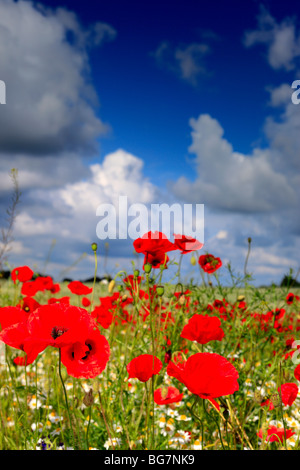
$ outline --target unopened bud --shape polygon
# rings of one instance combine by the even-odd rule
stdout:
[[[92,406],[94,402],[93,390],[92,388],[87,392],[85,394],[83,400],[83,404],[87,407],[88,407]]]
[[[115,285],[115,281],[113,280],[111,280],[108,286],[108,292],[111,293],[112,293]]]
[[[279,393],[277,392],[273,394],[270,399],[271,399],[271,400],[273,404],[274,408],[276,408],[280,407],[281,403],[281,399]]]
[[[198,263],[197,262],[196,258],[193,254],[190,260],[192,266],[194,266]]]
[[[152,268],[152,265],[148,263],[147,262],[144,266],[144,269],[145,273],[150,273]]]
[[[158,296],[163,296],[164,292],[164,287],[162,286],[158,286],[156,290]]]
[[[134,276],[135,278],[139,276],[140,272],[137,268],[135,271],[134,269]]]
[[[98,251],[97,250],[97,243],[92,243],[91,247],[94,252]]]
[[[261,402],[262,404],[263,398],[261,394],[260,390],[255,390],[254,395],[254,400],[255,402],[260,404]]]

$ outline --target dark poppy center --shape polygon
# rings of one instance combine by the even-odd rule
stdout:
[[[86,351],[86,355],[81,358],[81,360],[85,360],[87,359],[89,355],[92,350],[92,346],[91,345],[86,343],[86,344],[89,349],[90,350]],[[71,354],[73,359],[75,358],[74,350]]]
[[[51,335],[54,340],[63,335],[67,330],[66,328],[60,327],[54,326],[51,331]]]

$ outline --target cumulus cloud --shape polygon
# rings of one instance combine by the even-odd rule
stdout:
[[[6,83],[6,104],[0,115],[1,152],[19,153],[40,156],[44,154],[57,154],[75,151],[90,153],[96,151],[97,147],[95,139],[107,132],[109,126],[102,122],[93,109],[97,106],[97,97],[89,77],[89,66],[87,50],[91,45],[98,45],[115,37],[116,33],[112,27],[103,23],[96,23],[86,30],[82,28],[74,14],[61,8],[54,10],[22,0],[15,2],[11,0],[3,0],[0,4],[0,59],[1,79]]]
[[[267,48],[267,58],[268,62],[272,68],[290,70],[294,69],[297,63],[299,64],[300,52],[300,32],[296,28],[295,19],[291,18],[284,19],[279,25],[276,21],[264,7],[262,7],[258,19],[258,28],[255,30],[246,32],[244,38],[244,43],[246,47],[250,47],[256,44],[265,44]]]
[[[195,202],[207,204],[211,207],[236,212],[264,212],[297,204],[297,190],[292,186],[290,181],[279,166],[283,163],[277,155],[278,165],[277,169],[273,167],[273,152],[269,149],[262,149],[256,148],[250,156],[234,151],[232,145],[223,137],[224,131],[218,121],[206,114],[190,120],[190,124],[192,128],[192,144],[188,150],[197,156],[193,161],[197,175],[195,180],[191,181],[185,177],[181,177],[177,181],[170,184],[170,188],[176,196],[181,198],[188,202]],[[279,152],[278,145],[274,142],[274,153]]]

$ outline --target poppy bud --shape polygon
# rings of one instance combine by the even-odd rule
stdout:
[[[93,389],[92,388],[88,391],[90,392],[86,392],[84,397],[83,400],[83,404],[87,407],[89,407],[93,405],[94,401],[93,393]]]
[[[98,251],[97,250],[97,244],[96,243],[92,243],[91,247],[94,252]]]
[[[134,269],[134,277],[138,277],[140,272],[137,268],[135,271]]]
[[[158,296],[163,296],[164,292],[164,287],[162,286],[158,286],[156,290]]]
[[[248,243],[250,244],[252,242],[252,238],[250,237],[248,237]]]
[[[195,266],[197,262],[196,258],[193,254],[190,260],[192,266]]]
[[[147,263],[144,265],[144,270],[146,273],[150,273],[152,268],[151,264]]]
[[[271,397],[271,400],[273,404],[274,408],[278,408],[281,404],[281,400],[280,396],[278,392],[274,393]]]
[[[115,281],[113,280],[111,280],[108,286],[108,292],[111,293],[112,293],[115,285]]]
[[[261,402],[262,404],[263,398],[260,391],[259,390],[255,390],[254,395],[254,401],[260,404]]]

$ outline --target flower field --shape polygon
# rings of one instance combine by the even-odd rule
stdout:
[[[206,252],[202,244],[193,238],[175,235],[173,243],[159,232],[149,233],[133,242],[136,252],[144,255],[143,271],[121,272],[111,281],[85,284],[79,281],[56,283],[48,276],[36,276],[30,266],[20,266],[12,270],[10,280],[0,280],[0,322],[1,326],[0,385],[0,450],[152,450],[298,450],[300,443],[300,367],[297,360],[300,323],[300,290],[292,286],[261,288],[254,287],[248,275],[238,277],[214,255]],[[200,285],[180,283],[180,266],[183,255],[197,262],[202,278]],[[230,270],[232,286],[223,287],[219,280],[221,270]],[[165,269],[174,271],[175,282],[164,282]],[[97,275],[97,244],[92,244]]]

